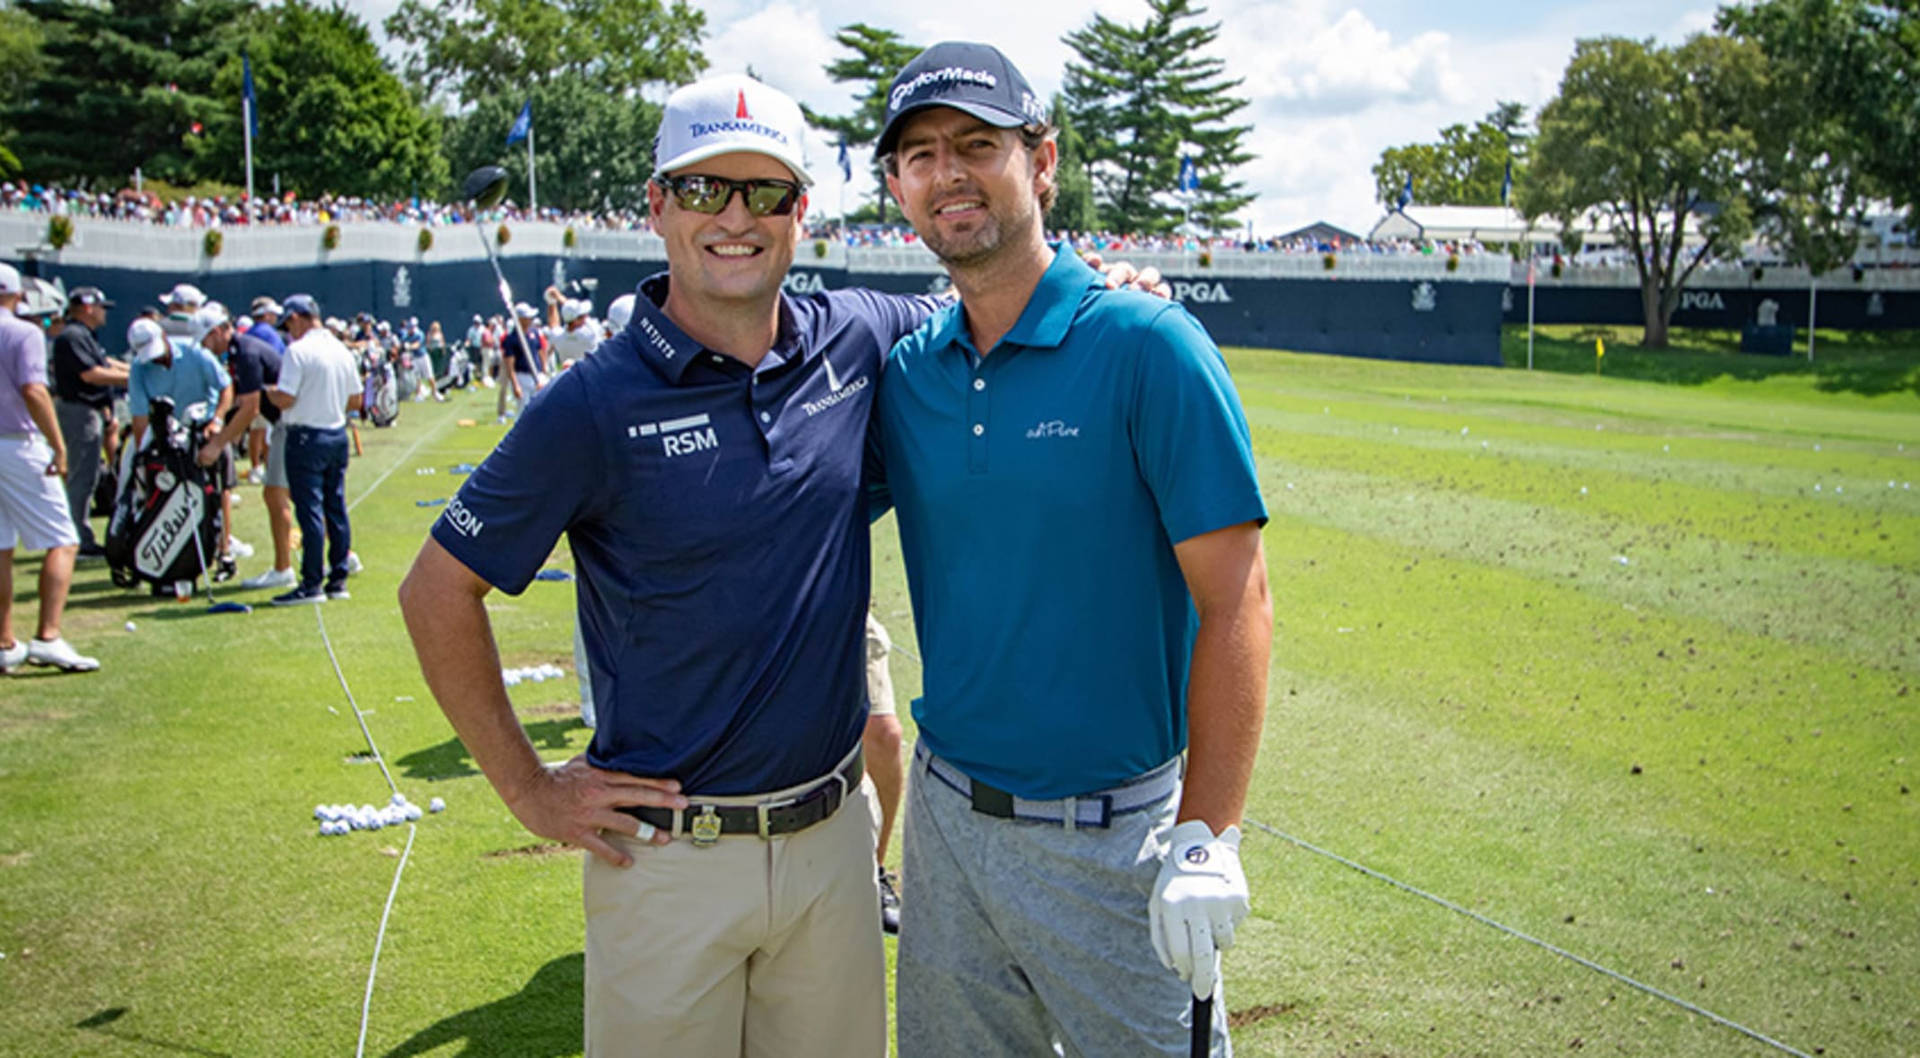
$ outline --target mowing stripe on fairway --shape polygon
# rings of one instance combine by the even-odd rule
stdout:
[[[421,435],[383,472],[363,491],[347,504],[347,511],[352,511],[359,503],[370,495],[403,463],[426,441],[442,432],[451,420],[443,419],[440,423]]]
[[[1249,825],[1307,851],[1335,861],[1354,870],[1436,904],[1653,996],[1666,1001],[1798,1058],[1813,1058],[1804,1052],[1674,995],[1625,975],[1446,899],[1418,888],[1282,831],[1250,817],[1243,819]]]

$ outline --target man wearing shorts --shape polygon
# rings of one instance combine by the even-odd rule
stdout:
[[[13,671],[25,664],[55,667],[67,671],[97,671],[98,660],[81,655],[62,638],[60,626],[79,542],[63,489],[68,457],[47,384],[45,340],[41,330],[13,316],[23,292],[22,278],[13,267],[0,263],[0,671]],[[26,643],[16,637],[13,622],[13,558],[16,547],[46,551],[39,579],[39,616],[36,636]]]
[[[196,329],[204,328],[200,344],[217,357],[224,358],[233,386],[233,407],[222,430],[199,448],[198,461],[209,468],[230,455],[230,444],[251,434],[257,421],[269,423],[263,493],[274,550],[273,568],[241,582],[246,589],[292,588],[298,580],[291,567],[291,505],[285,470],[284,432],[276,428],[281,411],[265,398],[266,387],[278,384],[282,359],[269,343],[250,332],[240,333],[226,320],[223,308],[212,302],[195,314]]]

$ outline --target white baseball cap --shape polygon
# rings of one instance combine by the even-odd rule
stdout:
[[[13,266],[0,262],[0,295],[19,294],[24,292],[22,279],[19,273]]]
[[[142,316],[133,321],[127,332],[127,340],[134,359],[139,362],[154,362],[171,353],[171,348],[164,332],[158,323]]]
[[[743,152],[762,153],[785,164],[803,186],[813,183],[802,156],[806,124],[798,103],[784,93],[750,77],[735,74],[708,78],[679,88],[669,96],[659,126],[654,155],[656,173],[671,173],[724,153]]]
[[[181,304],[196,308],[205,303],[205,295],[196,287],[187,283],[180,283],[170,291],[162,295],[160,300],[163,305]]]
[[[195,341],[202,341],[209,332],[230,321],[227,311],[219,302],[209,302],[195,312],[190,319],[190,329]]]
[[[522,319],[530,319],[537,318],[538,312],[529,304],[523,302],[515,305],[515,314]]]
[[[634,311],[635,303],[635,294],[629,293],[617,298],[610,304],[607,315],[607,322],[616,332],[624,331],[630,322]]]
[[[560,317],[564,323],[571,323],[591,313],[591,304],[585,301],[576,299],[568,299],[561,304],[560,311]]]

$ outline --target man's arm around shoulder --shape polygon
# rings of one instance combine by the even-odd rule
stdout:
[[[430,535],[399,590],[399,602],[428,686],[465,746],[516,818],[533,834],[583,847],[613,866],[627,867],[632,858],[601,835],[602,830],[649,837],[657,845],[672,840],[667,834],[644,835],[639,819],[616,810],[623,806],[651,806],[678,809],[687,805],[676,780],[650,779],[595,768],[581,755],[550,769],[540,759],[514,713],[500,674],[500,663],[483,600],[491,587]]]

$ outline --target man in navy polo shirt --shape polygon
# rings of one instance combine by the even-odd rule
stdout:
[[[924,697],[913,706],[921,735],[908,792],[904,870],[913,894],[902,914],[897,1019],[902,1058],[1064,1053],[1091,1056],[1189,1053],[1188,998],[1212,996],[1216,958],[1249,908],[1237,831],[1264,715],[1272,620],[1259,532],[1265,520],[1245,418],[1217,347],[1181,307],[1132,292],[1113,292],[1067,248],[1048,248],[1040,223],[1052,195],[1058,155],[1043,107],[1005,56],[983,44],[939,44],[913,59],[894,80],[880,145],[890,189],[961,295],[891,351],[876,411],[924,662]],[[1213,1052],[1230,1053],[1223,1003],[1213,1016]]]
[[[843,290],[795,298],[781,293],[805,211],[804,122],[795,102],[749,77],[718,77],[675,91],[664,110],[649,197],[652,223],[666,243],[670,272],[642,283],[629,326],[545,387],[435,523],[399,597],[429,685],[460,737],[516,817],[533,833],[586,847],[586,1047],[589,1054],[884,1056],[886,989],[874,861],[873,813],[857,750],[868,711],[863,676],[869,565],[863,450],[882,352],[933,311],[933,300]],[[523,591],[564,532],[578,567],[578,616],[599,716],[589,752],[552,769],[544,766],[511,711],[483,601],[490,590]]]

